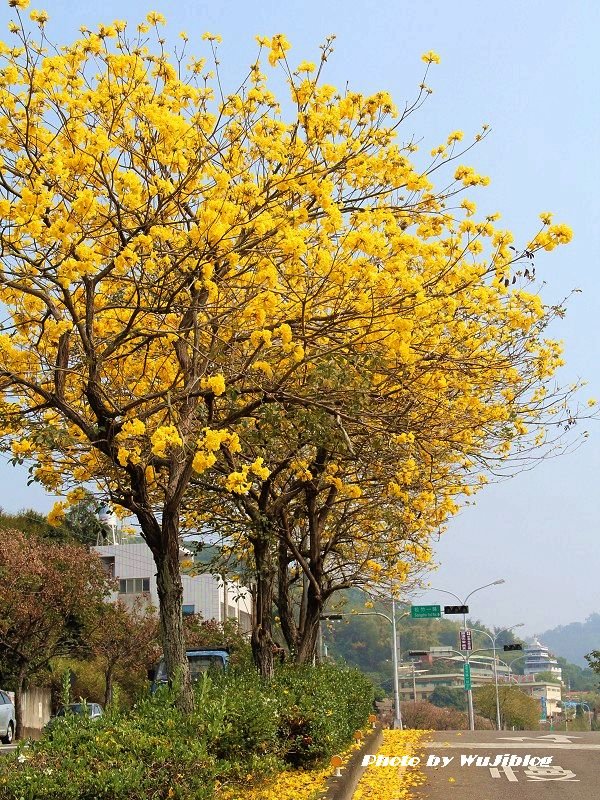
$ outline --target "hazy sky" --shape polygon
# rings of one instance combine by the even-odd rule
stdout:
[[[485,122],[493,126],[492,134],[467,161],[492,178],[491,186],[472,197],[487,209],[501,211],[504,225],[515,232],[517,242],[524,242],[537,227],[539,211],[550,210],[575,229],[573,244],[537,258],[537,269],[546,281],[543,299],[557,302],[574,287],[583,289],[572,300],[566,319],[552,333],[565,340],[567,363],[560,380],[567,384],[581,377],[590,383],[584,397],[600,397],[600,371],[597,358],[600,308],[600,285],[598,281],[599,223],[600,73],[597,54],[600,29],[600,4],[594,0],[505,0],[492,4],[479,1],[401,0],[256,1],[224,0],[215,3],[114,0],[69,2],[33,0],[50,13],[49,37],[67,42],[81,25],[124,19],[136,24],[152,9],[168,16],[167,34],[174,42],[180,30],[188,31],[192,53],[206,50],[198,37],[206,30],[223,35],[220,55],[226,88],[235,89],[255,53],[254,34],[285,33],[292,43],[291,60],[318,60],[318,46],[327,34],[337,34],[334,56],[329,60],[325,81],[365,92],[389,90],[399,105],[413,96],[422,75],[421,53],[431,49],[441,54],[442,64],[433,68],[428,83],[435,89],[424,108],[409,120],[405,133],[422,140],[426,152],[457,128],[468,138]],[[507,584],[483,590],[471,602],[472,612],[491,626],[525,622],[529,633],[583,618],[600,608],[600,549],[597,544],[599,510],[598,492],[600,423],[591,423],[589,441],[576,453],[547,463],[504,484],[487,487],[476,504],[454,520],[436,550],[441,566],[430,583],[464,596],[475,587],[503,577]],[[26,487],[26,474],[0,463],[0,506],[12,511],[27,506],[47,510],[53,502],[39,487]],[[1,29],[12,15],[5,2],[0,10]],[[420,599],[443,603],[445,597],[431,592]]]

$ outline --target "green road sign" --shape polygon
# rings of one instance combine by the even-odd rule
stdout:
[[[464,690],[469,690],[472,688],[471,679],[471,673],[470,664],[465,662],[463,667],[464,685]]]
[[[418,618],[441,618],[441,605],[421,605],[419,606],[411,605],[411,618],[415,619]]]

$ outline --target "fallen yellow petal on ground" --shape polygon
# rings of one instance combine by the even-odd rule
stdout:
[[[423,783],[425,779],[424,775],[416,768],[406,768],[395,766],[370,766],[365,771],[356,789],[353,800],[401,800],[410,796],[410,789]],[[395,757],[414,754],[428,732],[420,730],[385,730],[383,734],[383,742],[376,755]]]
[[[290,769],[266,779],[243,787],[231,788],[222,788],[217,796],[219,800],[316,800],[326,788],[326,781],[333,773],[333,768],[329,765],[323,768],[308,770]],[[360,742],[352,744],[345,752],[340,754],[343,765],[360,746]]]

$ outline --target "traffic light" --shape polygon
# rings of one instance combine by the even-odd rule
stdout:
[[[341,614],[324,614],[320,616],[320,620],[325,620],[338,621],[343,619],[343,615]]]
[[[469,607],[466,605],[460,605],[458,606],[444,606],[444,614],[467,614],[469,611]]]
[[[523,649],[523,647],[522,643],[515,643],[511,644],[505,644],[503,647],[504,651],[518,651]]]

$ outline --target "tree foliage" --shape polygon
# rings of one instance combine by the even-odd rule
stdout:
[[[538,730],[541,711],[539,702],[514,686],[501,685],[498,687],[501,719],[503,729],[514,727],[518,730]],[[474,703],[478,713],[492,721],[496,721],[496,699],[495,686],[491,684],[475,688],[473,692]]]
[[[184,46],[170,59],[160,32],[163,17],[153,12],[135,35],[121,21],[83,32],[78,40],[56,50],[20,20],[10,25],[17,46],[0,46],[0,159],[0,298],[7,313],[0,337],[1,419],[5,445],[15,460],[29,460],[32,477],[73,503],[82,498],[81,482],[95,482],[111,501],[136,516],[156,562],[163,643],[169,671],[185,668],[177,539],[181,528],[223,523],[251,564],[255,585],[254,653],[265,675],[272,673],[272,608],[275,592],[288,637],[306,657],[314,648],[319,612],[330,593],[355,582],[377,581],[383,573],[400,580],[430,557],[429,538],[458,507],[459,498],[486,482],[485,471],[501,471],[511,451],[519,464],[536,447],[550,451],[556,438],[577,416],[552,378],[561,361],[560,345],[546,338],[546,326],[563,308],[545,307],[533,285],[533,254],[570,241],[571,229],[543,213],[541,229],[524,246],[514,247],[510,232],[496,226],[496,215],[480,218],[462,191],[489,183],[461,159],[487,128],[462,147],[463,133],[454,131],[423,166],[412,161],[416,146],[401,126],[429,93],[424,81],[415,100],[398,112],[387,92],[339,91],[321,80],[333,42],[323,44],[320,63],[289,67],[286,37],[259,38],[259,54],[239,89],[226,96],[203,58],[187,58]],[[291,105],[283,108],[267,86],[262,56],[289,81]],[[290,612],[290,584],[302,585],[299,613]],[[43,32],[47,15],[33,11],[32,20]],[[432,176],[445,168],[448,174],[436,189]],[[218,37],[205,35],[214,56]],[[184,705],[193,699],[184,680]],[[440,59],[428,52],[426,68]]]
[[[466,711],[466,706],[465,691],[460,688],[447,687],[438,685],[429,697],[429,702],[439,707],[446,707],[453,708],[460,711]]]
[[[158,642],[158,620],[155,610],[141,603],[129,607],[119,600],[114,603],[105,603],[101,609],[97,622],[90,636],[91,651],[102,667],[105,682],[104,703],[107,707],[113,700],[113,682],[118,672],[129,671],[138,672],[142,669],[151,667],[158,657],[160,650]]]
[[[53,542],[16,531],[0,536],[0,639],[3,667],[10,669],[14,680],[17,736],[21,733],[22,719],[21,698],[26,682],[49,665],[51,659],[57,656],[75,654],[90,648],[87,634],[90,624],[103,606],[103,600],[110,590],[110,583],[98,558],[79,545]]]

